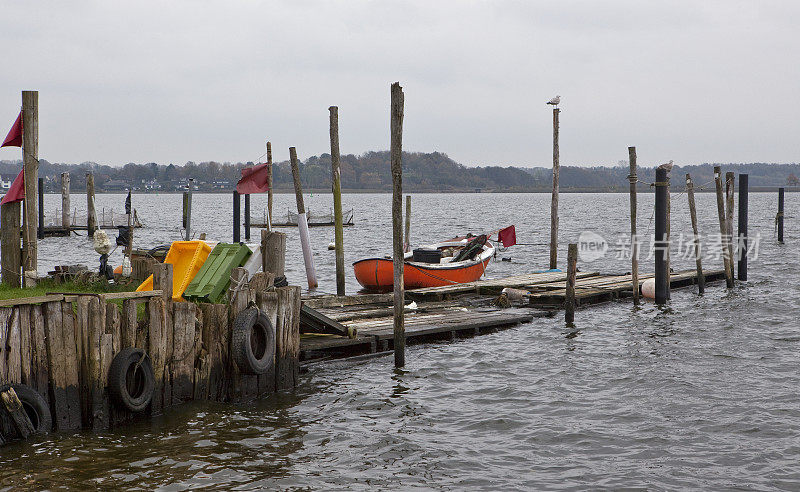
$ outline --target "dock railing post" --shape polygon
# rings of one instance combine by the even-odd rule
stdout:
[[[778,191],[778,212],[776,216],[777,225],[777,229],[778,243],[784,243],[784,206],[785,188],[781,187]]]
[[[698,290],[699,294],[704,294],[704,276],[702,268],[701,255],[701,243],[698,231],[698,226],[695,201],[693,182],[689,173],[686,173],[686,186],[690,215],[691,223],[693,231],[693,239],[696,264]]]
[[[38,222],[37,239],[44,239],[44,219],[44,178],[40,177],[38,179]]]
[[[70,174],[66,172],[61,174],[62,212],[62,227],[66,229],[70,229]]]
[[[233,193],[233,243],[239,243],[241,238],[241,224],[240,209],[241,205],[240,200],[240,196],[238,192],[234,190]]]
[[[330,118],[330,132],[331,154],[332,176],[332,188],[334,209],[335,241],[335,255],[336,275],[337,295],[341,296],[345,295],[345,273],[343,243],[343,227],[341,185],[340,156],[338,122],[338,106],[329,106]]]
[[[734,267],[736,259],[734,251],[734,235],[733,226],[734,206],[735,184],[735,172],[727,172],[725,178],[726,214],[725,222],[726,224],[728,253],[730,260],[731,279],[734,279]]]
[[[244,224],[245,240],[248,241],[250,240],[250,194],[245,194],[244,199]]]
[[[553,110],[553,183],[551,199],[551,213],[550,248],[549,269],[557,269],[558,224],[559,177],[559,117],[560,109],[556,107]]]
[[[630,183],[630,209],[631,231],[631,270],[633,299],[634,305],[638,305],[640,301],[639,283],[638,276],[638,250],[637,221],[637,196],[636,185],[638,181],[637,174],[637,156],[635,147],[628,147],[629,155],[629,163],[630,169],[628,178]]]
[[[97,220],[95,204],[95,193],[93,173],[87,173],[86,176],[87,211],[87,234],[89,239],[92,239],[94,233],[97,228]]]
[[[267,178],[268,190],[267,213],[268,217],[265,221],[267,226],[267,231],[272,229],[271,225],[273,208],[273,183],[272,164],[273,166],[272,157],[272,152],[271,141],[266,143],[267,165]]]
[[[720,166],[714,166],[714,174],[719,226],[720,228],[720,240],[726,280],[726,286],[729,288],[733,287],[732,259],[730,258],[726,240],[728,236],[725,215],[725,204],[724,193],[722,183],[722,176]]]
[[[309,289],[314,289],[318,286],[309,235],[306,212],[303,199],[302,188],[299,171],[299,165],[295,147],[289,147],[290,158],[290,162],[294,185],[298,214],[298,226],[305,267]]]
[[[656,169],[655,181],[655,253],[655,304],[665,304],[670,297],[670,275],[667,257],[670,240],[668,230],[668,207],[669,177],[666,169],[660,167]]]
[[[576,306],[575,291],[578,251],[577,244],[571,243],[568,246],[567,273],[565,299],[565,323],[574,323],[574,315]]]
[[[30,287],[35,286],[38,274],[37,215],[38,157],[39,138],[38,125],[38,91],[22,91],[23,136],[22,141],[23,167],[25,194],[23,213],[23,265],[24,287]]]
[[[737,268],[739,281],[747,281],[747,276],[748,222],[749,174],[740,174],[739,179],[739,201],[738,205],[737,250],[738,264]]]
[[[392,182],[393,186],[392,204],[393,274],[393,290],[394,294],[393,313],[393,334],[395,367],[403,367],[405,363],[404,298],[404,252],[402,234],[403,221],[402,214],[402,139],[404,108],[404,93],[398,81],[391,85],[390,149]]]
[[[186,194],[185,211],[185,240],[188,241],[191,239],[191,218],[193,183],[193,178],[189,178],[188,183],[188,189]]]

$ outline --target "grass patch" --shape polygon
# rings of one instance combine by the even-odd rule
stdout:
[[[114,292],[126,292],[135,291],[139,283],[109,283],[105,281],[101,281],[90,283],[69,281],[67,282],[58,282],[52,279],[43,279],[38,282],[37,287],[27,288],[13,288],[4,284],[0,284],[0,300],[15,299],[22,298],[43,296],[49,293],[55,292],[62,293],[91,293],[98,294]]]

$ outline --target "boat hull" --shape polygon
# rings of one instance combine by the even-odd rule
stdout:
[[[404,285],[406,289],[412,289],[428,287],[436,287],[476,281],[483,275],[492,257],[488,257],[481,262],[473,262],[469,265],[457,266],[450,268],[443,268],[439,265],[427,267],[417,262],[405,261],[404,266]],[[353,265],[356,278],[363,287],[369,290],[387,291],[393,289],[393,260],[385,258],[369,258],[357,261]]]

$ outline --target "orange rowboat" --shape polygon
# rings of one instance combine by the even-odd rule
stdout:
[[[414,261],[414,252],[407,252],[404,257],[404,286],[408,289],[443,286],[475,281],[483,275],[488,264],[494,255],[496,248],[488,241],[477,245],[478,252],[470,259],[453,261],[468,244],[473,245],[475,237],[471,243],[468,239],[452,240],[425,246],[426,252],[454,253],[455,256],[442,256],[437,264],[435,253],[432,259],[425,261]],[[385,258],[366,258],[353,263],[356,278],[363,287],[369,290],[387,291],[393,289],[393,261],[390,256]]]

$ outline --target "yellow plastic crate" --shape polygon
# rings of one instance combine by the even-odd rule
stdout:
[[[175,241],[172,244],[166,256],[164,263],[173,264],[173,290],[172,297],[174,301],[183,301],[182,295],[188,286],[205,262],[211,252],[211,247],[203,241]],[[153,277],[151,274],[137,289],[137,291],[144,291],[153,290]]]

